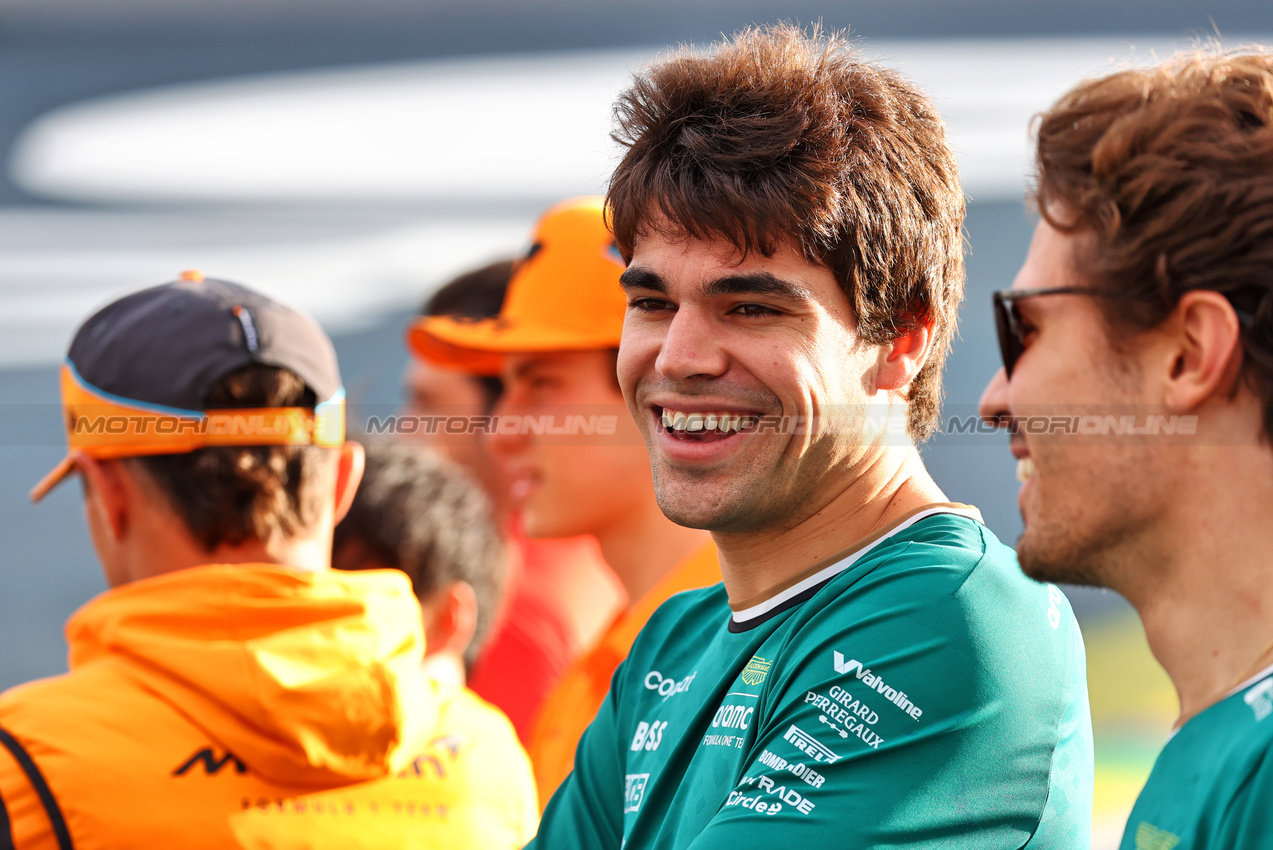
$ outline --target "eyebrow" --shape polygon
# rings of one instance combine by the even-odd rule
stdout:
[[[526,360],[516,365],[511,371],[510,377],[515,380],[527,379],[538,373],[546,372],[551,373],[558,368],[559,364],[552,360],[535,357]]]
[[[637,289],[649,290],[663,294],[667,292],[666,284],[658,274],[644,269],[628,267],[619,277],[620,286],[626,291]]]
[[[703,288],[703,294],[708,297],[716,297],[724,295],[764,295],[792,301],[805,301],[813,299],[809,289],[767,272],[752,272],[725,276],[712,281]],[[624,290],[642,289],[664,294],[668,293],[666,283],[656,272],[638,268],[629,268],[620,277],[620,284]]]
[[[515,366],[511,375],[511,379],[524,379],[528,376],[540,370],[543,366],[542,361],[536,360],[527,360]]]

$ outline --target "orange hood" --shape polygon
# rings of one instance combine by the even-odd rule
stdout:
[[[383,776],[401,768],[414,748],[434,730],[437,707],[418,671],[424,646],[420,613],[406,576],[395,571],[306,573],[267,565],[215,565],[185,570],[111,590],[86,604],[67,624],[71,669],[98,663],[120,664],[128,675],[179,710],[260,775],[274,782],[313,787],[331,787]]]

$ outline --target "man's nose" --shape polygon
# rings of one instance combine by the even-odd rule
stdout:
[[[993,376],[983,391],[979,404],[979,415],[987,423],[997,427],[1005,427],[1010,416],[1008,393],[1009,382],[1004,368],[1000,367]]]
[[[498,398],[492,408],[493,426],[488,439],[491,450],[500,456],[513,454],[525,447],[529,440],[526,428],[517,427],[517,421],[525,410],[525,405],[519,405],[506,390]]]
[[[670,381],[679,382],[695,376],[718,377],[729,369],[729,357],[719,329],[700,309],[682,306],[670,320],[655,366],[659,374]]]

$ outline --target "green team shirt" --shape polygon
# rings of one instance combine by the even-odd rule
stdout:
[[[1066,599],[1058,589],[1024,578],[1012,553],[962,506],[935,506],[918,513],[869,544],[823,567],[760,605],[730,614],[723,586],[679,594],[656,611],[615,674],[608,697],[579,744],[574,771],[552,798],[532,847],[727,850],[750,848],[1013,848],[1081,850],[1089,846],[1093,763],[1083,641]]]
[[[1119,850],[1262,850],[1273,847],[1273,667],[1189,720],[1169,741],[1154,764],[1153,770],[1132,811]]]

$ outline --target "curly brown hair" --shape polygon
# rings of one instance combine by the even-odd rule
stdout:
[[[1110,342],[1164,322],[1185,292],[1204,289],[1219,292],[1239,311],[1251,317],[1243,329],[1244,378],[1262,402],[1265,438],[1273,437],[1273,55],[1263,51],[1194,50],[1151,68],[1127,70],[1077,85],[1038,119],[1036,202],[1043,217],[1062,233],[1091,232],[1092,243],[1075,258],[1080,272],[1095,286],[1121,292],[1119,299],[1100,299]]]
[[[182,454],[136,457],[124,461],[138,468],[159,488],[197,542],[210,554],[221,544],[236,545],[255,539],[270,544],[310,528],[320,515],[334,471],[338,449],[310,446],[233,447],[205,448]],[[229,373],[214,385],[205,400],[207,409],[254,407],[313,407],[317,399],[301,378],[286,369],[254,364]]]
[[[931,321],[932,345],[929,358],[910,386],[908,432],[916,439],[926,438],[936,427],[941,395],[941,370],[955,330],[964,281],[961,226],[965,207],[956,164],[937,110],[920,91],[897,74],[862,60],[844,36],[782,24],[743,32],[701,54],[687,48],[640,73],[615,106],[615,140],[628,149],[611,180],[607,201],[618,247],[629,260],[636,240],[661,218],[676,236],[727,238],[744,256],[753,250],[770,257],[781,244],[790,244],[810,262],[827,266],[847,293],[864,340],[878,345]]]

